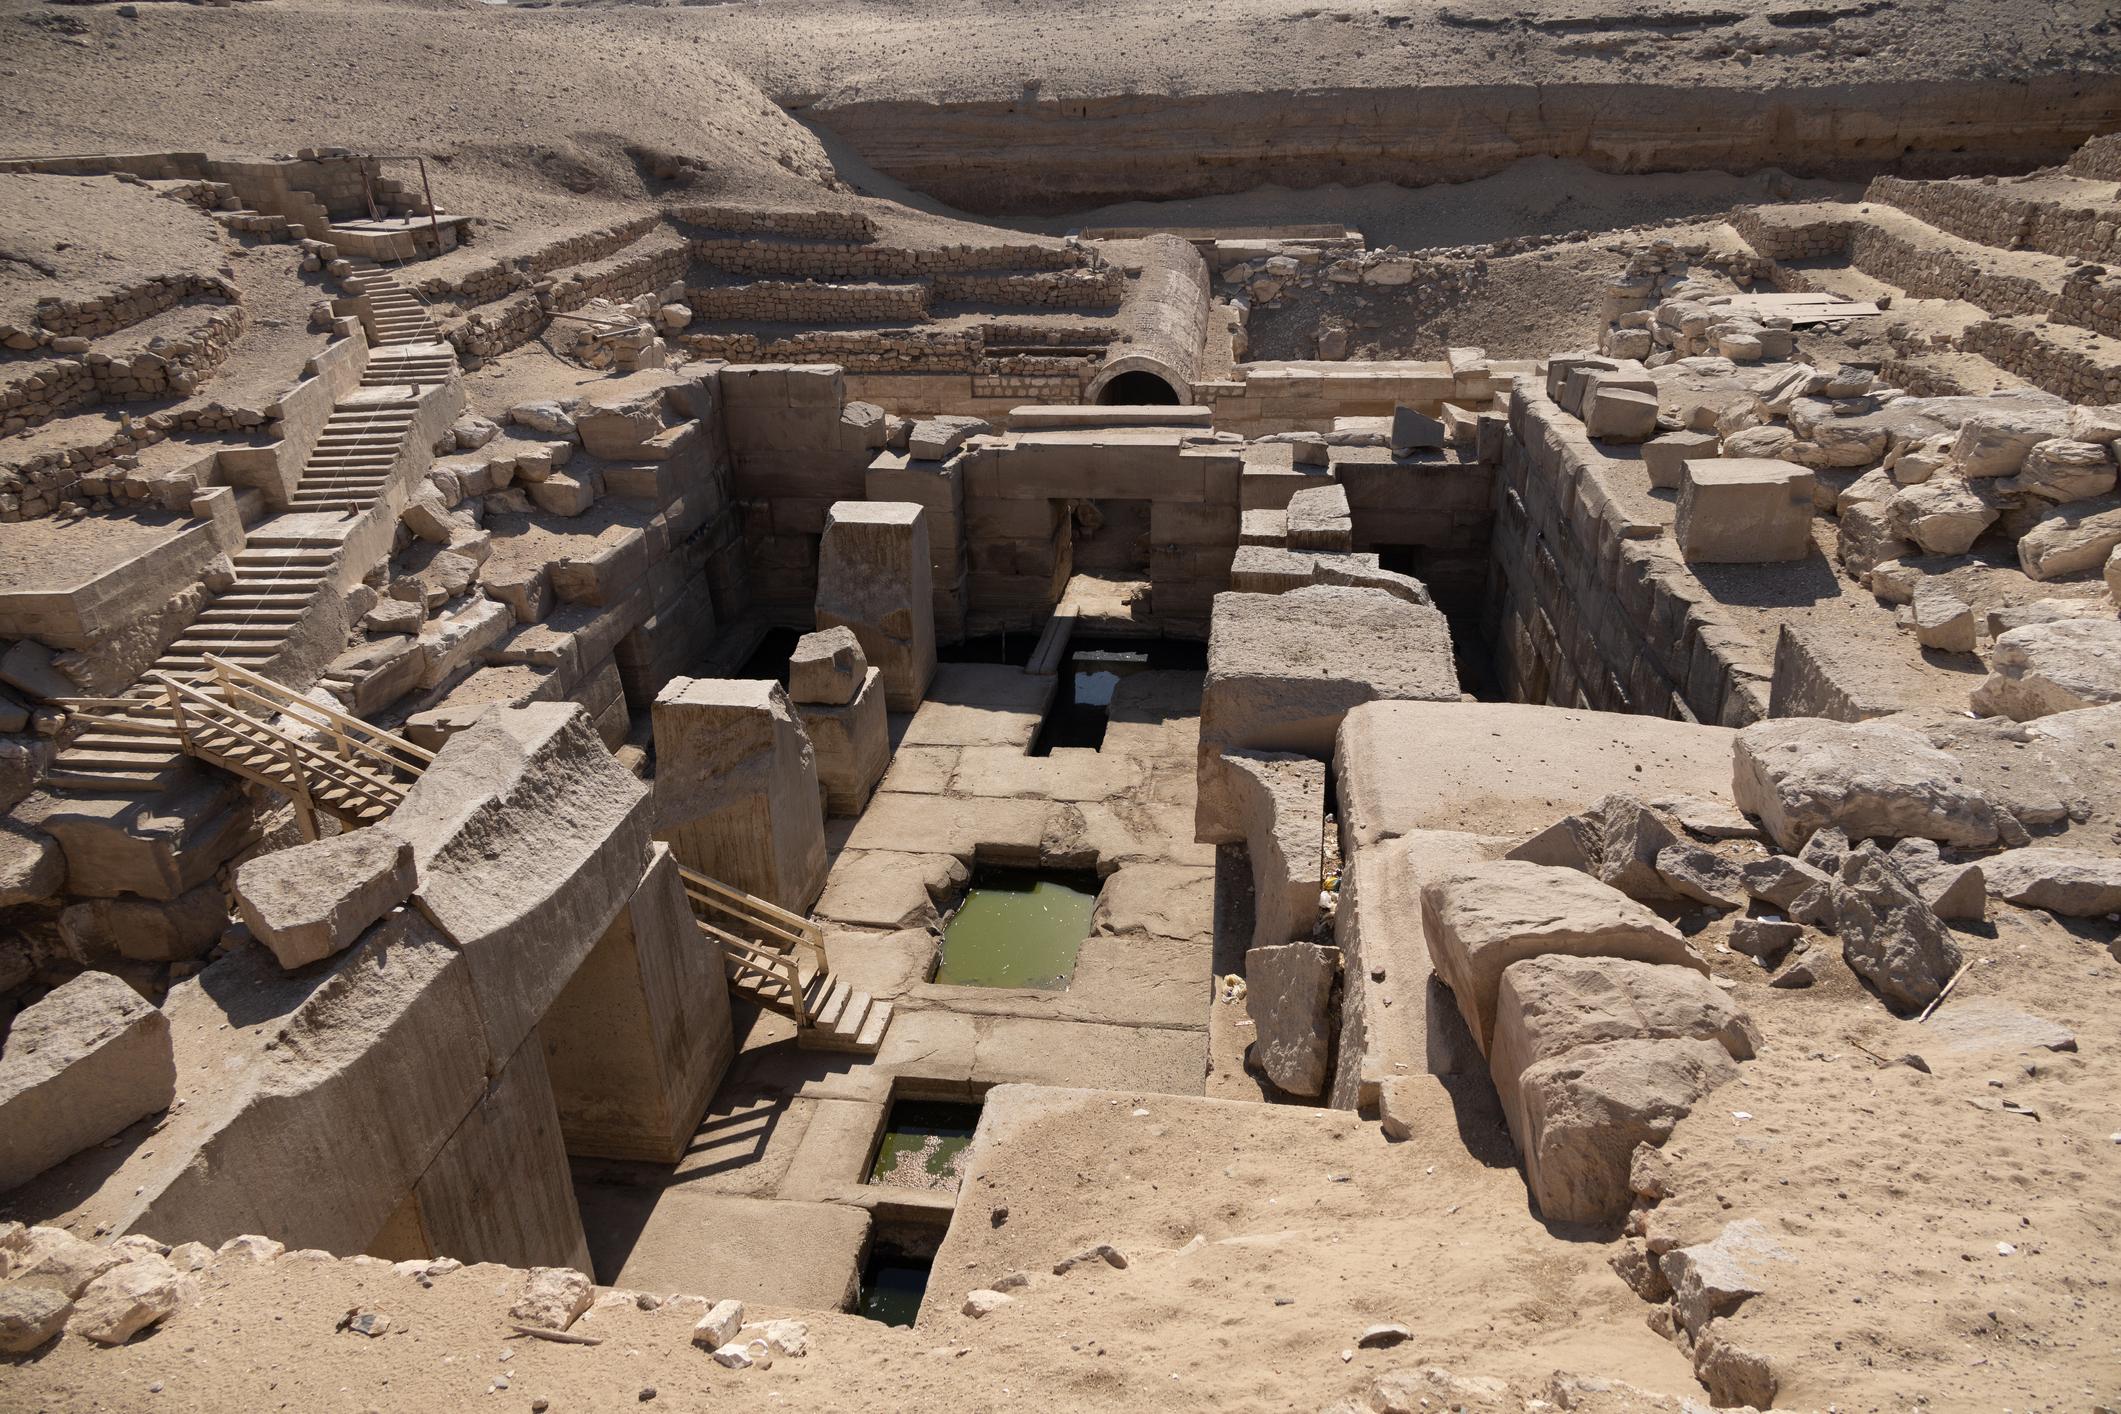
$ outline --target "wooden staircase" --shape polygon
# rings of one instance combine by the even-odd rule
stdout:
[[[820,927],[812,921],[681,866],[679,871],[700,932],[721,945],[733,995],[745,996],[761,1006],[796,1020],[799,1047],[876,1055],[895,1009],[889,1001],[880,1002],[831,973]]]

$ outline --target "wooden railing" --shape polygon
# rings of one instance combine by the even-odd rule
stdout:
[[[816,976],[828,970],[822,930],[815,922],[679,865],[680,877],[700,931],[721,945],[727,967],[733,977],[745,976],[782,987],[791,1013],[802,1027],[812,1023],[805,1003],[802,961],[807,953]]]

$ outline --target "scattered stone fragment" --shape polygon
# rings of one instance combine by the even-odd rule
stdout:
[[[731,1344],[743,1324],[744,1308],[741,1302],[726,1299],[716,1302],[695,1325],[692,1336],[693,1343],[714,1350]]]
[[[532,1267],[526,1276],[519,1297],[510,1311],[510,1320],[521,1324],[563,1332],[593,1303],[595,1286],[588,1276],[572,1268]]]
[[[1996,638],[1989,657],[1990,677],[1970,694],[1971,706],[1982,715],[2003,715],[2022,721],[2121,701],[2121,621],[2110,617],[2061,620],[2010,629]]]
[[[170,1025],[164,1014],[109,972],[89,971],[70,979],[16,1016],[0,1056],[0,1190],[19,1185],[80,1150],[114,1136],[141,1118],[168,1108],[177,1091]]]
[[[2006,851],[1985,859],[1980,866],[1989,893],[2008,902],[2061,915],[2091,918],[2121,912],[2121,858],[2070,848],[2034,846]]]
[[[1013,1304],[1014,1298],[1002,1292],[984,1288],[970,1292],[962,1306],[962,1314],[977,1319],[982,1319],[1009,1304]]]
[[[1993,806],[1965,777],[1962,765],[1906,727],[1884,722],[1845,723],[1814,718],[1783,718],[1757,722],[1740,730],[1735,739],[1734,797],[1740,808],[1760,818],[1779,847],[1794,852],[1822,825],[1838,825],[1852,838],[1924,836],[1948,844],[1978,847],[1995,842],[1998,827]]]
[[[1728,942],[1732,949],[1770,965],[1804,936],[1805,930],[1802,925],[1788,920],[1747,918],[1733,922]]]
[[[1677,1317],[1684,1330],[1696,1336],[1711,1319],[1732,1314],[1748,1299],[1766,1291],[1767,1273],[1772,1266],[1792,1260],[1788,1252],[1773,1241],[1764,1224],[1755,1218],[1728,1223],[1711,1242],[1664,1252],[1659,1263],[1673,1291]]]
[[[28,1282],[15,1282],[0,1288],[0,1353],[14,1355],[32,1352],[56,1335],[66,1324],[74,1304],[64,1291]]]
[[[1371,1349],[1388,1348],[1399,1344],[1411,1338],[1412,1332],[1403,1324],[1396,1322],[1375,1323],[1364,1329],[1358,1337],[1357,1344],[1360,1348]]]
[[[1886,855],[1868,842],[1856,847],[1843,865],[1839,886],[1835,890],[1835,929],[1842,942],[1844,959],[1897,1010],[1910,1014],[1931,1003],[1960,966],[1961,954],[1944,925],[1892,867]]]
[[[191,1290],[191,1278],[182,1275],[161,1256],[139,1256],[96,1277],[76,1300],[75,1309],[67,1324],[69,1330],[99,1344],[118,1345],[175,1311]]]
[[[1100,1243],[1080,1251],[1056,1263],[1053,1269],[1054,1275],[1062,1275],[1078,1266],[1101,1261],[1114,1268],[1123,1269],[1129,1265],[1127,1258],[1120,1250],[1108,1243]]]
[[[1786,909],[1808,889],[1831,881],[1830,875],[1799,860],[1779,855],[1749,862],[1742,867],[1741,879],[1751,897],[1777,908]]]

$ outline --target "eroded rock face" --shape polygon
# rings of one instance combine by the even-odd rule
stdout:
[[[115,1135],[140,1118],[167,1109],[175,1095],[176,1076],[168,1018],[109,973],[89,971],[60,986],[17,1016],[0,1057],[0,1190],[12,1188],[80,1150]]]
[[[2023,720],[2121,702],[2121,619],[2083,618],[2028,625],[2008,630],[1995,639],[1989,661],[1991,676],[1970,694],[1970,703],[1977,712]]]
[[[1297,1097],[1315,1097],[1324,1090],[1330,1041],[1330,1000],[1338,968],[1338,951],[1306,942],[1249,949],[1246,955],[1247,1013],[1255,1024],[1254,1061],[1275,1085]]]
[[[1997,839],[1996,813],[1988,800],[1965,780],[1960,763],[1907,728],[1884,722],[1843,723],[1815,718],[1788,718],[1758,722],[1741,730],[1735,740],[1734,798],[1741,809],[1760,818],[1779,848],[1794,853],[1822,826],[1837,825],[1852,838],[1920,836],[1953,845],[1985,846]]]
[[[1423,923],[1429,950],[1440,979],[1449,987],[1484,1055],[1490,1053],[1501,977],[1510,964],[1549,954],[1614,957],[1707,970],[1674,928],[1618,891],[1575,870],[1506,860],[1461,867],[1424,886],[1422,894]]]
[[[1519,1081],[1525,1128],[1534,1139],[1524,1152],[1528,1184],[1542,1214],[1551,1222],[1606,1223],[1618,1220],[1629,1207],[1629,1160],[1637,1144],[1661,1145],[1698,1099],[1737,1076],[1738,1065],[1718,1042],[1693,1039],[1633,1039],[1584,1046],[1526,1068]]]
[[[1858,845],[1842,863],[1839,883],[1833,891],[1834,919],[1846,962],[1900,1012],[1915,1012],[1934,1000],[1961,963],[1961,954],[1944,925],[1873,844]]]

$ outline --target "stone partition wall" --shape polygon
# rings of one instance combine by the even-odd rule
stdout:
[[[1729,219],[1734,229],[1760,255],[1776,261],[1820,259],[1843,256],[1848,251],[1856,223],[1846,217],[1847,207],[1833,204],[1802,205],[1740,208]]]
[[[878,232],[874,219],[863,213],[825,210],[770,210],[714,204],[676,206],[669,210],[670,218],[710,230],[826,241],[871,242]]]
[[[121,330],[186,301],[196,299],[235,304],[241,297],[233,286],[219,277],[186,274],[160,276],[89,298],[73,300],[47,299],[37,303],[36,325],[51,337],[96,337]]]
[[[698,317],[715,320],[798,323],[923,321],[928,313],[928,287],[917,283],[830,284],[807,281],[761,281],[737,285],[687,286],[684,299]]]
[[[1772,664],[1753,633],[1730,621],[1686,568],[1666,532],[1670,509],[1651,498],[1633,447],[1610,455],[1528,380],[1519,380],[1510,402],[1509,430],[1499,471],[1487,626],[1504,695],[1516,701],[1740,726],[1766,716]]]
[[[1088,255],[1079,249],[1033,244],[960,245],[929,249],[810,240],[765,240],[739,237],[695,236],[689,242],[692,259],[734,274],[758,276],[876,279],[920,277],[942,272],[1064,270],[1085,264]]]
[[[1216,427],[1250,437],[1289,431],[1330,431],[1336,418],[1350,416],[1389,416],[1402,405],[1436,417],[1447,400],[1463,406],[1487,406],[1508,366],[1454,376],[1447,362],[1395,361],[1349,363],[1297,361],[1242,365],[1237,382],[1202,384],[1198,398],[1214,407]]]
[[[934,298],[938,300],[1023,308],[1106,309],[1118,306],[1127,292],[1126,273],[1116,266],[1106,265],[1100,267],[1028,273],[943,273],[934,277]]]

